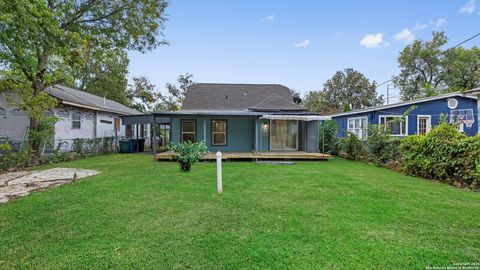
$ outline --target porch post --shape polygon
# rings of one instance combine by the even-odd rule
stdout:
[[[203,122],[203,130],[204,140],[203,140],[206,146],[207,143],[206,136],[206,119],[204,119]]]
[[[258,129],[258,119],[259,118],[255,117],[255,122],[254,120],[255,126],[255,140],[254,144],[255,142],[254,149],[256,151],[258,151],[258,136],[259,138]]]
[[[153,115],[153,124],[151,124],[151,126],[153,125],[153,129],[152,133],[153,139],[153,149],[154,159],[154,163],[156,160],[156,152],[157,154],[156,147],[157,146],[156,139],[156,117],[157,116]]]

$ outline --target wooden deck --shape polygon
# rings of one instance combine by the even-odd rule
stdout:
[[[234,151],[230,151],[222,152],[222,160],[327,160],[332,157],[328,154],[314,153],[309,153],[302,151],[255,151],[250,151],[242,152]],[[171,151],[165,151],[167,152],[160,153],[156,155],[157,160],[165,160],[163,161],[173,160],[175,156],[175,153]],[[207,161],[216,159],[215,152],[210,152],[201,159]]]

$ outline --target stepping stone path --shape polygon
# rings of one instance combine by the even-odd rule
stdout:
[[[0,203],[4,203],[13,198],[25,196],[34,191],[44,189],[53,186],[57,186],[69,183],[78,179],[98,174],[100,171],[71,168],[55,168],[42,171],[22,171],[0,174]]]

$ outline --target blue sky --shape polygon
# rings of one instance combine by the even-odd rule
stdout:
[[[445,31],[450,40],[448,45],[452,46],[475,34],[480,32],[480,0],[375,1],[210,1],[179,0],[172,2],[167,11],[169,20],[164,33],[171,45],[161,47],[145,54],[130,52],[130,76],[146,75],[162,92],[166,82],[174,82],[179,74],[192,73],[196,82],[261,83],[279,83],[301,92],[321,89],[324,82],[338,70],[351,67],[363,73],[370,79],[380,83],[391,78],[398,70],[396,59],[400,50],[415,38],[429,39],[433,30]],[[465,47],[480,46],[480,37],[467,43]],[[379,94],[385,94],[387,86],[378,88]]]

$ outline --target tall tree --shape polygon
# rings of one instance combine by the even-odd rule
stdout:
[[[400,89],[401,95],[403,100],[411,100],[417,98],[432,96],[448,92],[460,91],[474,88],[480,85],[480,50],[476,47],[469,49],[459,47],[451,49],[444,50],[444,46],[448,43],[448,39],[443,32],[433,32],[431,41],[416,40],[410,45],[406,46],[399,55],[397,60],[401,70],[399,75],[393,78],[395,85]]]
[[[322,113],[327,114],[338,112],[338,108],[334,106],[332,107],[330,103],[326,100],[325,95],[325,93],[321,91],[309,91],[304,95],[303,102],[304,107],[309,111]]]
[[[52,106],[56,102],[44,92],[47,87],[56,83],[65,82],[73,83],[73,70],[83,68],[89,46],[101,51],[102,49],[109,50],[116,48],[145,52],[165,43],[162,32],[165,24],[165,16],[164,12],[168,2],[164,0],[122,0],[112,1],[90,0],[17,0],[13,1],[0,1],[0,65],[5,70],[0,77],[3,81],[0,86],[2,90],[16,90],[22,98],[20,107],[28,112],[30,116],[30,130],[38,129],[41,114],[37,113]],[[38,151],[38,145],[30,144],[32,150]]]
[[[193,80],[193,75],[189,73],[183,74],[185,75],[180,75],[177,79],[177,85],[170,83],[166,83],[166,87],[168,94],[161,96],[162,103],[157,107],[158,110],[171,111],[175,111],[180,109],[181,107],[187,91],[187,88],[195,83]]]
[[[361,73],[351,68],[348,68],[342,71],[337,71],[333,77],[325,82],[321,96],[323,99],[323,104],[328,104],[329,108],[324,111],[337,111],[335,112],[343,111],[345,107],[352,110],[375,106],[383,104],[383,96],[378,96],[376,90],[377,85],[375,81],[372,82]]]
[[[403,100],[409,100],[424,96],[433,95],[437,94],[431,89],[439,89],[443,81],[441,74],[441,61],[439,56],[442,51],[442,47],[449,41],[443,32],[434,32],[432,40],[430,41],[415,40],[412,44],[405,47],[400,54],[397,60],[401,70],[399,75],[395,77],[393,81],[397,87],[399,87]]]
[[[125,105],[129,105],[129,101],[126,95],[128,83],[127,79],[129,59],[126,51],[122,49],[114,49],[108,50],[103,50],[88,52],[87,55],[86,63],[82,69],[75,70],[73,75],[74,81],[74,87],[81,90],[119,102]]]
[[[146,77],[142,76],[138,77],[133,77],[133,85],[129,85],[129,87],[127,91],[126,96],[129,102],[129,105],[138,110],[142,112],[151,112],[155,106],[156,101],[160,95],[158,91],[155,90],[155,85],[150,82]]]

